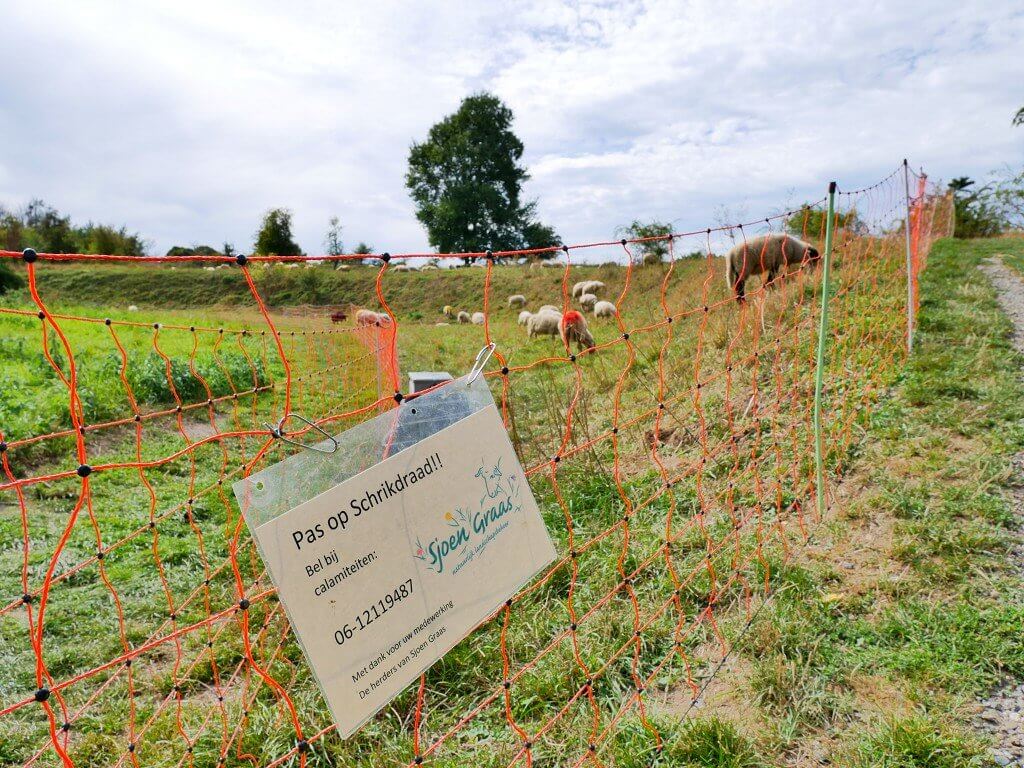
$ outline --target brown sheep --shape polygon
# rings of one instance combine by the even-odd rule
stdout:
[[[775,233],[755,237],[733,247],[726,256],[726,277],[728,285],[735,293],[736,300],[741,303],[745,300],[744,288],[746,280],[755,275],[767,274],[762,278],[764,284],[771,285],[783,267],[803,263],[816,264],[820,257],[818,250],[809,244],[791,235]]]

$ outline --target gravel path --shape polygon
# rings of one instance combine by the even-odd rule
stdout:
[[[992,758],[998,766],[1024,767],[1024,683],[1010,680],[996,690],[986,699],[979,700],[975,722],[979,730],[991,736],[993,740]],[[999,304],[1014,323],[1013,343],[1017,350],[1024,353],[1024,280],[995,257],[984,262],[980,267],[997,290]],[[1011,487],[1015,511],[1020,519],[1024,520],[1024,454],[1018,454],[1013,460],[1014,482]],[[1024,573],[1024,546],[1019,539],[1010,556],[1018,568]]]

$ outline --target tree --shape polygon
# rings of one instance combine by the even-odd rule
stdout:
[[[536,221],[531,221],[523,227],[523,248],[528,249],[542,248],[554,246],[559,246],[563,243],[554,228]],[[558,254],[557,250],[534,253],[528,257],[532,260],[549,260],[555,258]]]
[[[198,245],[189,247],[175,246],[167,251],[166,255],[170,257],[194,256],[198,255],[203,256],[211,256],[226,255],[209,246],[205,245]]]
[[[343,228],[337,216],[332,216],[329,220],[329,226],[324,241],[324,247],[326,255],[337,256],[344,253],[344,247],[342,239],[342,234]]]
[[[254,255],[300,255],[302,251],[298,244],[293,240],[292,229],[292,214],[289,210],[281,208],[276,208],[268,210],[263,218],[261,227],[256,236]]]
[[[40,252],[57,253],[76,253],[127,255],[144,255],[149,244],[140,234],[129,232],[125,226],[118,227],[89,223],[83,226],[73,226],[69,216],[61,216],[58,211],[41,200],[33,199],[21,211],[15,212],[0,208],[0,243],[7,250],[20,250],[30,247]]]
[[[628,240],[643,240],[647,238],[660,238],[634,244],[642,257],[642,264],[656,264],[661,262],[669,255],[669,248],[667,236],[673,233],[672,224],[655,220],[645,223],[635,219],[630,225],[619,229],[619,233]]]
[[[31,246],[38,251],[54,253],[73,253],[79,249],[69,216],[61,216],[58,211],[40,199],[31,199],[23,210],[22,219],[24,226],[33,232],[35,245]]]
[[[1007,216],[999,204],[991,184],[975,187],[976,182],[969,177],[958,177],[951,180],[948,186],[954,196],[954,213],[955,217],[954,236],[960,238],[988,237],[1002,233],[1009,225]]]
[[[812,207],[808,204],[804,204],[801,209],[788,216],[784,225],[787,233],[802,238],[824,238],[825,233],[826,211],[819,207]],[[849,230],[857,234],[866,234],[868,230],[867,224],[859,218],[859,213],[854,207],[849,210],[835,213],[835,227]]]
[[[1024,107],[1021,107],[1016,113],[1012,121],[1012,125],[1017,126],[1024,126]]]
[[[501,100],[489,93],[477,93],[464,99],[458,110],[432,126],[424,143],[414,143],[410,149],[406,185],[415,204],[417,217],[426,228],[430,245],[442,252],[477,252],[487,250],[513,250],[522,248],[527,243],[527,226],[540,226],[534,220],[536,201],[524,202],[521,197],[522,183],[530,177],[521,163],[524,145],[511,129],[513,113]],[[530,229],[531,234],[539,234],[538,229]]]
[[[368,256],[374,253],[374,248],[361,240],[353,250],[353,254],[359,255]],[[362,263],[366,263],[366,259],[362,259]]]

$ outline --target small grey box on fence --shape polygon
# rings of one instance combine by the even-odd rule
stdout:
[[[453,376],[447,372],[423,371],[414,371],[408,373],[409,379],[409,393],[416,393],[430,388],[439,384],[453,380]]]

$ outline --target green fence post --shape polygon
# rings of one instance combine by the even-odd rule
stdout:
[[[821,413],[826,342],[828,325],[832,252],[834,232],[836,181],[829,183],[825,241],[822,263],[821,311],[816,363],[813,420],[815,444],[816,495],[818,515],[823,518],[825,511],[825,490],[824,479],[825,475]]]
[[[908,354],[912,353],[913,349],[914,326],[916,322],[914,301],[913,278],[913,266],[911,236],[911,204],[908,163],[905,158],[903,162],[905,186],[905,237],[907,280],[907,346]]]

